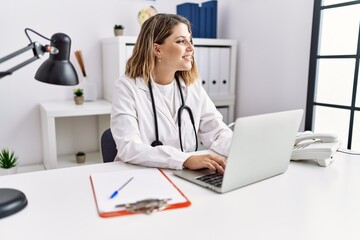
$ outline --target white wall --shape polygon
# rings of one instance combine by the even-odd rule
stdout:
[[[297,108],[305,108],[313,0],[275,0],[271,1],[261,0],[219,0],[218,19],[218,38],[233,38],[239,40],[237,98],[236,115],[241,116]],[[152,1],[138,0],[113,0],[101,1],[75,0],[50,1],[42,0],[3,0],[1,4],[2,12],[0,16],[0,58],[27,45],[28,41],[23,31],[27,26],[48,37],[57,32],[64,32],[72,38],[72,50],[82,50],[88,74],[97,85],[100,96],[102,91],[101,80],[101,39],[113,36],[112,27],[116,22],[125,25],[125,35],[136,35],[140,28],[136,18],[138,12],[143,6],[153,5],[161,12],[175,13],[176,5],[185,1],[175,0],[171,1],[163,0]],[[41,83],[32,78],[43,60],[39,60],[0,80],[0,148],[6,147],[16,151],[21,165],[40,163],[42,159],[42,148],[39,103],[49,101],[71,100],[73,87],[54,86]],[[98,149],[96,131],[86,131],[87,127],[97,127],[93,118],[83,118],[79,119],[65,119],[59,122],[59,144],[63,145],[60,151],[64,154],[75,150],[61,135],[83,132],[86,144],[84,151]],[[0,70],[6,70],[10,63],[16,64],[21,60],[17,60],[0,65]],[[31,33],[30,37],[46,45],[46,41]],[[72,53],[71,59],[77,69],[78,66]],[[191,2],[204,2],[199,0]]]
[[[220,35],[239,40],[238,66],[237,73],[238,78],[236,115],[241,116],[299,108],[305,108],[306,100],[311,31],[313,4],[313,0],[257,0],[245,1],[221,0],[221,13],[219,19]]]

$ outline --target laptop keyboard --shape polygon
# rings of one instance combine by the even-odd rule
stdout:
[[[221,187],[223,178],[223,174],[219,173],[212,173],[210,174],[198,177],[196,179],[204,182],[214,186],[217,187]]]

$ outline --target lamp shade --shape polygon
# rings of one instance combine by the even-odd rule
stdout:
[[[51,45],[58,49],[58,53],[50,53],[49,57],[39,68],[36,73],[35,78],[40,81],[46,83],[58,85],[77,85],[79,82],[77,74],[75,68],[69,60],[70,55],[71,41],[70,37],[65,34],[61,33],[55,33],[51,38]]]

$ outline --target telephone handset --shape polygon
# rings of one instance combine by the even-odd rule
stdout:
[[[333,160],[333,155],[339,148],[341,144],[336,134],[324,133],[314,133],[310,131],[307,131],[298,133],[295,142],[294,148],[292,153],[291,160],[297,161],[300,160],[312,160],[317,162],[320,166],[325,167],[331,164]]]

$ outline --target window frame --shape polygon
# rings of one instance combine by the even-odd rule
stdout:
[[[348,141],[347,148],[351,150],[352,143],[355,113],[357,110],[360,114],[360,107],[356,107],[356,95],[360,93],[357,92],[357,87],[359,78],[360,56],[360,24],[359,24],[357,48],[356,54],[350,55],[319,55],[319,41],[321,25],[321,18],[322,10],[347,6],[352,5],[360,4],[360,1],[349,1],[342,3],[322,6],[322,0],[315,0],[314,2],[313,19],[311,39],[310,57],[309,68],[306,112],[305,123],[305,130],[313,130],[313,126],[315,121],[314,108],[318,106],[341,109],[345,109],[350,111],[349,127],[348,132]],[[351,101],[351,105],[342,105],[327,103],[316,102],[315,99],[316,83],[318,64],[318,59],[345,59],[347,58],[355,59],[355,63],[352,94]]]

